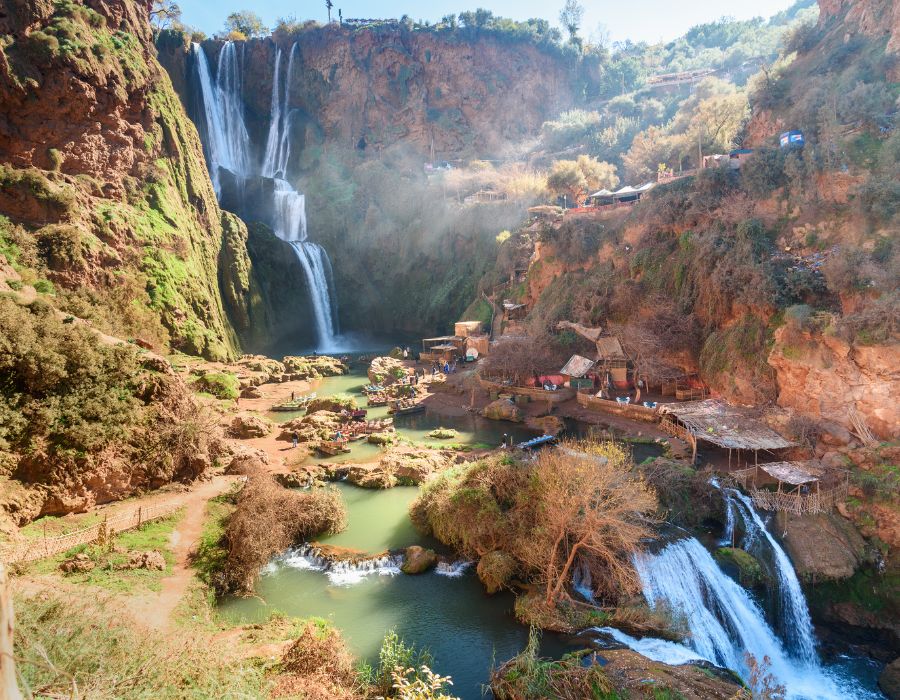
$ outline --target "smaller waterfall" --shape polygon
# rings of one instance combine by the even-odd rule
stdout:
[[[290,89],[298,47],[296,43],[291,47],[283,89],[280,82],[281,49],[277,49],[274,71],[272,96],[270,112],[270,125],[262,170],[262,174],[267,177],[286,177],[288,164],[290,157],[290,119],[291,115],[290,104]]]
[[[468,569],[472,566],[474,562],[465,560],[457,560],[459,561],[449,562],[439,561],[435,568],[435,574],[451,578],[458,578],[463,576]]]
[[[593,603],[595,602],[591,573],[589,568],[583,558],[579,558],[578,563],[573,574],[572,585],[574,590],[588,602]]]
[[[337,586],[348,586],[360,583],[371,575],[396,575],[401,573],[400,567],[403,562],[403,555],[390,555],[354,562],[335,560],[323,556],[320,550],[310,545],[306,544],[294,549],[290,550],[274,560],[263,570],[263,574],[270,574],[276,572],[279,566],[304,570],[320,571],[326,574],[331,584]]]

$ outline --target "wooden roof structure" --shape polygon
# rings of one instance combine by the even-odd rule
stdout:
[[[582,378],[594,367],[595,362],[582,356],[574,354],[560,371],[560,374],[569,376],[575,378]]]
[[[605,337],[598,337],[595,342],[597,348],[598,358],[602,360],[610,360],[615,359],[622,360],[627,358],[617,337],[613,336],[607,336]]]
[[[801,461],[799,462],[778,462],[759,464],[758,468],[778,481],[793,486],[799,486],[819,481],[821,476],[821,467],[816,461]]]
[[[694,437],[727,449],[766,450],[776,450],[794,446],[797,444],[786,439],[764,424],[748,416],[738,409],[718,400],[709,399],[698,401],[690,401],[681,403],[663,404],[658,409],[661,414],[674,416]]]

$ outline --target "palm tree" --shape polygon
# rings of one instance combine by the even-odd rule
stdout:
[[[326,6],[328,14],[328,23],[330,24],[332,20],[331,13],[332,7],[333,9],[333,1],[331,0],[326,0]]]

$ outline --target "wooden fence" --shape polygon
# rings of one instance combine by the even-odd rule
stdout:
[[[755,507],[762,510],[781,511],[798,515],[824,513],[830,511],[835,505],[844,501],[848,495],[848,484],[844,483],[828,490],[813,491],[807,494],[789,493],[751,488],[750,494]]]
[[[95,525],[60,536],[23,539],[0,547],[0,561],[10,564],[34,561],[67,551],[77,546],[94,542],[103,534],[116,533],[140,527],[143,523],[169,516],[181,508],[183,503],[168,503],[138,507],[132,511],[107,518]]]

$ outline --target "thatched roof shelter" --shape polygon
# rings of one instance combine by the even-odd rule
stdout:
[[[813,483],[819,481],[821,474],[821,466],[813,461],[799,462],[776,462],[757,465],[760,469],[779,482],[795,486]]]
[[[707,400],[668,404],[664,404],[659,407],[659,412],[677,419],[697,440],[703,440],[726,449],[753,450],[773,450],[791,447],[797,444],[786,439],[764,424],[746,415],[740,410],[721,401],[709,399]]]
[[[620,360],[627,359],[620,342],[617,337],[613,336],[597,337],[596,343],[598,359],[605,360]]]

